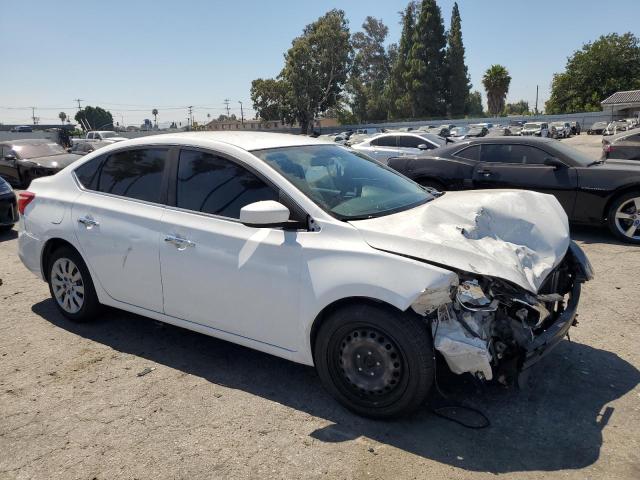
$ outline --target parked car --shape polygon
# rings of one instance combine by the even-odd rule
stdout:
[[[0,176],[0,233],[7,231],[13,228],[14,224],[18,223],[19,218],[16,196],[11,186],[4,180]]]
[[[24,126],[15,126],[12,128],[11,128],[10,132],[14,133],[21,132],[32,132],[32,127],[27,125],[22,125]]]
[[[486,127],[469,125],[465,127],[454,127],[451,131],[450,139],[457,141],[467,138],[474,137],[482,137],[488,134],[488,130]]]
[[[603,132],[603,135],[614,135],[623,131],[628,130],[628,125],[626,121],[622,120],[613,121],[608,124],[606,128]]]
[[[638,118],[634,117],[630,117],[632,118],[626,118],[625,121],[627,122],[628,128],[629,129],[636,128],[638,125]]]
[[[105,146],[109,145],[114,142],[98,141],[83,141],[74,143],[69,152],[79,155],[85,155]]]
[[[415,132],[389,132],[372,137],[352,146],[353,149],[364,153],[381,162],[386,163],[389,158],[397,156],[416,154],[425,150],[432,150],[446,144],[446,139],[433,134]]]
[[[579,122],[575,121],[571,122],[570,121],[571,131],[571,135],[580,135],[581,133],[581,127]]]
[[[640,163],[635,161],[616,160],[594,161],[576,149],[558,141],[528,137],[503,137],[468,140],[444,147],[424,155],[389,159],[389,166],[421,184],[439,190],[457,190],[509,188],[527,189],[554,195],[563,207],[572,222],[589,225],[607,225],[614,235],[626,242],[640,244],[640,174]]]
[[[127,140],[127,138],[120,136],[117,132],[113,131],[88,131],[85,136],[84,141],[97,142],[105,142],[112,143]]]
[[[570,241],[566,215],[554,197],[526,191],[466,192],[436,196],[394,171],[350,149],[301,136],[246,132],[218,133],[210,132],[146,137],[108,146],[87,156],[57,176],[35,180],[28,191],[20,192],[21,232],[18,242],[21,262],[48,283],[55,307],[71,321],[88,321],[97,317],[101,304],[119,308],[308,365],[314,365],[325,388],[346,407],[362,415],[381,418],[403,414],[423,406],[434,382],[434,347],[455,373],[472,373],[479,379],[507,381],[530,367],[565,337],[575,318],[582,283],[592,278],[592,268],[578,245]]]
[[[640,131],[628,131],[626,132],[620,133],[607,138],[603,137],[602,144],[602,159],[617,159],[640,160]]]
[[[522,137],[523,136],[528,136],[549,137],[549,127],[548,123],[544,122],[528,122],[524,124],[524,125],[520,133]]]
[[[58,144],[46,139],[25,139],[0,142],[0,176],[17,187],[26,188],[33,178],[51,175],[56,173],[79,158],[79,155],[69,153]]]
[[[568,138],[571,134],[571,126],[569,122],[553,122],[550,124],[551,136],[553,138]]]
[[[607,122],[595,122],[587,131],[588,136],[589,135],[601,135],[607,127]]]

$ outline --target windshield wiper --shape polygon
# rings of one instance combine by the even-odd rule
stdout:
[[[593,161],[586,166],[589,167],[595,165],[604,164],[606,160],[604,159],[599,159],[601,160],[597,160]]]

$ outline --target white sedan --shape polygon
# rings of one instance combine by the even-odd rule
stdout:
[[[553,196],[531,192],[504,190],[432,193],[387,167],[349,149],[302,136],[267,133],[232,132],[159,135],[116,143],[89,154],[52,177],[37,179],[19,197],[20,224],[19,255],[25,266],[49,284],[51,296],[60,313],[72,321],[93,321],[105,304],[315,367],[326,389],[346,407],[362,415],[381,418],[407,413],[423,405],[434,380],[434,349],[440,352],[453,372],[506,382],[536,362],[564,337],[575,318],[581,283],[591,278],[591,268],[582,251],[570,240],[566,214]]]
[[[407,155],[416,155],[426,151],[435,149],[446,144],[447,140],[444,138],[433,134],[418,132],[388,132],[370,138],[360,143],[352,145],[353,149],[364,153],[381,162],[386,164],[390,158]]]

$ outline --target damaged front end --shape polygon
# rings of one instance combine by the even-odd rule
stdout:
[[[459,272],[457,283],[449,285],[446,291],[426,291],[412,304],[412,308],[430,322],[435,348],[442,354],[453,373],[470,373],[481,379],[495,379],[506,384],[517,380],[519,373],[535,364],[563,339],[571,326],[576,324],[577,309],[582,283],[593,278],[593,269],[578,244],[572,242],[564,258],[549,274],[536,294],[530,292],[505,280]]]

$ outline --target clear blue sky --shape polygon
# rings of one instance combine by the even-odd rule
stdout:
[[[248,92],[252,78],[276,76],[282,67],[284,53],[306,25],[331,8],[342,8],[346,13],[352,31],[357,31],[367,15],[381,18],[390,28],[389,42],[397,42],[400,32],[398,12],[406,6],[406,0],[305,0],[167,1],[111,0],[107,2],[88,1],[2,0],[0,4],[0,123],[30,123],[31,111],[5,108],[35,106],[42,123],[55,122],[60,109],[73,116],[77,107],[73,99],[84,99],[83,104],[103,106],[127,124],[139,124],[155,105],[160,110],[159,121],[185,121],[186,109],[168,109],[196,104],[195,119],[203,121],[208,113],[216,117],[224,111],[224,99],[229,98],[233,113],[239,114],[238,100],[243,100],[247,116],[253,115]],[[563,70],[568,56],[584,43],[606,33],[630,31],[640,35],[640,0],[618,0],[610,5],[600,0],[539,2],[515,0],[459,0],[467,63],[474,88],[481,90],[481,75],[491,64],[500,63],[507,67],[513,77],[508,101],[527,100],[534,106],[536,83],[540,86],[540,107],[547,98],[553,73]],[[448,29],[453,0],[438,0]]]

